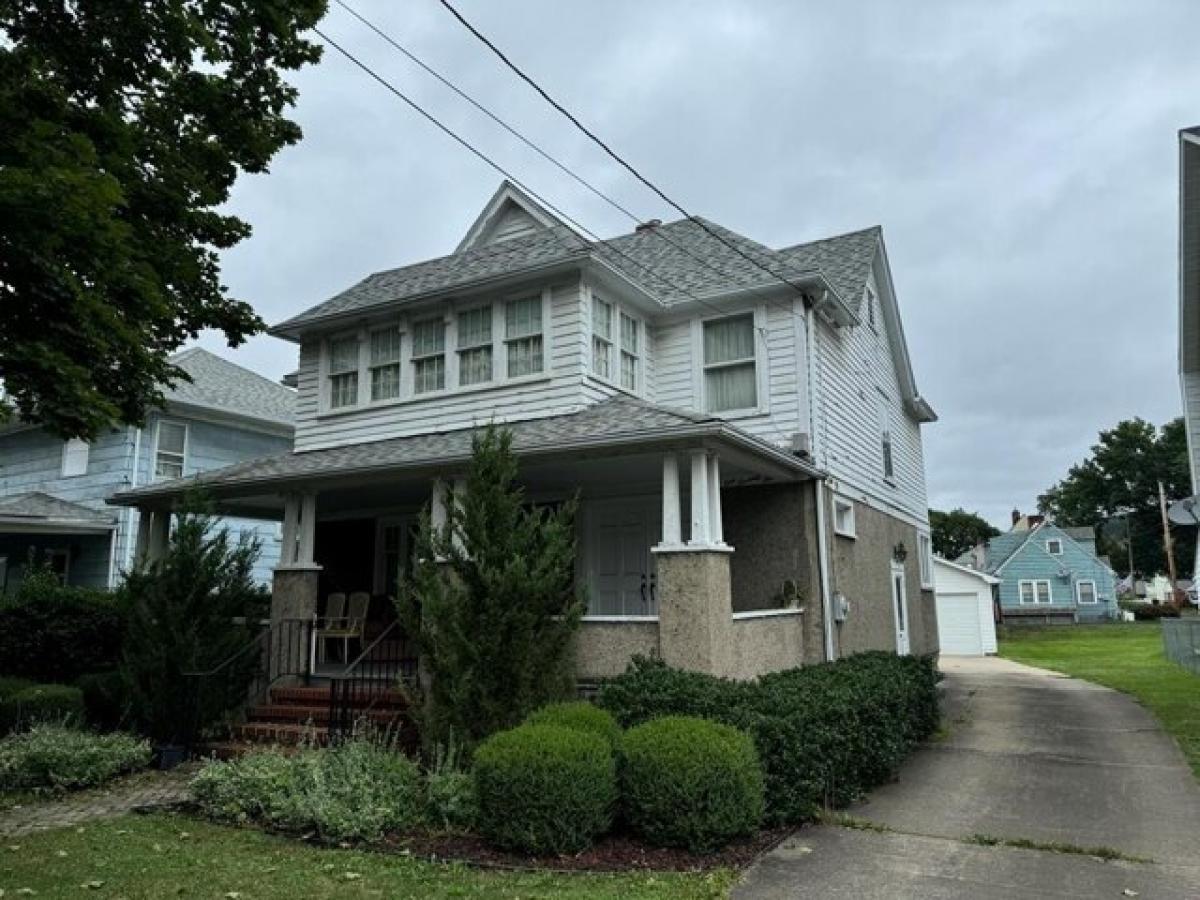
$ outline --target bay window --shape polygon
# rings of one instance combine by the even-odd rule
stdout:
[[[358,401],[358,382],[359,342],[356,335],[330,340],[329,345],[329,407],[336,409],[355,405]]]
[[[440,318],[414,323],[412,354],[414,381],[413,389],[415,393],[423,393],[445,389],[445,322]]]
[[[610,379],[612,374],[613,309],[612,305],[598,298],[593,298],[593,319],[592,323],[593,337],[593,374],[601,378]]]
[[[466,386],[485,383],[493,379],[492,318],[492,307],[488,305],[459,313],[457,320],[457,348],[459,363],[459,385]]]
[[[505,340],[507,351],[507,376],[511,378],[540,373],[543,369],[542,302],[540,296],[506,302],[505,313]]]
[[[392,327],[371,332],[370,342],[370,385],[372,402],[397,398],[400,394],[400,356],[401,334],[398,328]]]
[[[754,319],[752,313],[703,322],[703,349],[704,387],[707,412],[753,409],[757,407],[757,374]]]
[[[639,322],[622,312],[620,316],[621,332],[621,360],[620,383],[622,387],[630,391],[636,391],[639,353]]]

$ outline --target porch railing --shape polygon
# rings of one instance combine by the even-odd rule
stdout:
[[[334,741],[343,739],[353,734],[360,720],[376,726],[394,726],[404,714],[400,689],[403,683],[414,683],[417,675],[417,657],[409,640],[404,636],[398,621],[393,621],[341,672],[330,677],[329,712],[329,738]]]
[[[246,708],[265,701],[272,686],[280,680],[299,678],[307,685],[313,676],[312,642],[315,622],[311,619],[283,619],[262,622],[260,631],[224,660],[208,670],[182,673],[187,685],[187,702],[183,714],[182,741],[189,750],[203,739],[229,728],[244,715]]]

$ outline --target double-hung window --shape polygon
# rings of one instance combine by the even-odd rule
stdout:
[[[379,401],[400,397],[400,358],[401,334],[398,328],[390,327],[372,332],[370,336],[370,373],[371,401]]]
[[[1059,539],[1048,539],[1046,542],[1046,550],[1049,555],[1055,556],[1059,556],[1063,554],[1062,541]]]
[[[889,405],[885,396],[881,396],[879,400],[879,421],[881,449],[881,457],[883,476],[885,480],[892,481],[895,477],[893,441]]]
[[[752,409],[757,407],[757,375],[754,319],[752,313],[703,323],[703,348],[704,386],[707,410],[711,412]]]
[[[457,320],[457,348],[459,363],[459,383],[462,387],[490,382],[493,378],[492,317],[492,307],[489,305],[465,311],[459,314]]]
[[[1050,581],[1043,579],[1023,579],[1018,582],[1019,601],[1022,605],[1033,604],[1050,604],[1052,600]]]
[[[592,351],[593,355],[592,366],[593,374],[601,378],[612,379],[613,329],[613,318],[614,310],[611,304],[598,298],[593,298],[592,317],[593,342]]]
[[[413,327],[412,359],[414,380],[413,389],[415,393],[425,393],[445,389],[445,321],[439,318],[415,323]]]
[[[162,421],[158,424],[155,454],[155,479],[170,479],[179,478],[184,475],[187,437],[187,426],[181,423]]]
[[[514,378],[543,372],[543,343],[542,302],[540,296],[506,302],[505,310],[505,340],[507,351],[507,377]]]
[[[1076,583],[1077,602],[1081,605],[1092,605],[1098,602],[1095,580],[1081,580]]]
[[[620,383],[622,387],[630,391],[637,391],[640,340],[639,325],[638,321],[622,312],[620,316],[621,344],[621,356]]]
[[[927,589],[935,587],[934,585],[931,536],[919,532],[918,537],[918,553],[921,587]]]
[[[329,407],[335,409],[357,405],[358,400],[358,387],[359,343],[357,335],[330,340],[329,345]]]

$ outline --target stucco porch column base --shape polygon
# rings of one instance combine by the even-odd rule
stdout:
[[[273,681],[285,673],[298,673],[306,671],[310,647],[310,641],[299,639],[300,633],[294,631],[295,625],[282,630],[274,626],[286,620],[312,620],[316,614],[318,606],[320,566],[304,567],[280,567],[275,569],[272,588],[270,617],[273,628],[272,639],[275,644],[270,653],[270,677]]]
[[[723,676],[732,669],[732,604],[730,570],[731,547],[687,547],[679,549],[658,547],[653,550],[656,556],[659,605],[659,640],[661,657],[669,666]]]

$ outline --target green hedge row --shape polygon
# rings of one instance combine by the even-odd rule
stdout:
[[[714,720],[743,730],[752,737],[765,774],[767,820],[774,823],[799,823],[813,818],[822,808],[842,806],[893,776],[912,748],[938,728],[936,661],[932,658],[870,652],[823,664],[769,674],[753,682],[737,682],[669,668],[659,662],[639,658],[628,671],[603,687],[598,703],[626,727],[665,716],[684,715]]]
[[[61,791],[93,787],[104,783],[119,775],[147,767],[151,758],[151,750],[147,742],[122,733],[98,734],[56,724],[37,724],[29,730],[0,739],[0,789],[46,789]]]

